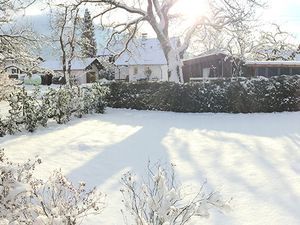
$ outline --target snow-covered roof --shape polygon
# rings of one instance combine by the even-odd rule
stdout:
[[[248,61],[244,64],[247,66],[300,66],[300,61]]]
[[[143,38],[139,39],[134,39],[129,43],[128,48],[125,52],[120,55],[115,62],[115,65],[119,66],[140,65],[166,65],[167,61],[159,41],[157,38]],[[116,46],[114,46],[114,51],[119,53],[122,49],[124,47],[119,44]],[[112,53],[109,50],[105,49],[100,51],[100,55],[108,55]],[[173,45],[175,46],[178,39],[176,37],[171,39]]]
[[[87,68],[96,58],[86,58],[84,59],[76,59],[72,60],[72,70],[83,70]],[[40,66],[40,67],[50,70],[58,71],[56,70],[62,70],[62,62],[59,60],[47,60],[49,61],[42,62]]]
[[[220,51],[216,50],[213,50],[215,51],[210,51],[202,53],[200,55],[185,59],[182,61],[188,61],[196,59],[200,59],[212,56],[222,55],[226,56],[230,56],[229,55],[225,53],[226,52],[219,50]]]

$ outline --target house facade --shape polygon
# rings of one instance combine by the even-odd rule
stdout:
[[[145,36],[140,39],[132,40],[129,45],[127,50],[116,59],[115,64],[117,67],[115,75],[115,80],[124,80],[132,82],[143,80],[156,81],[168,81],[168,70],[167,61],[159,41],[155,38],[148,38]]]
[[[10,78],[21,79],[22,79],[28,75],[28,74],[32,74],[35,73],[38,66],[44,60],[40,57],[35,60],[35,61],[23,63],[16,59],[13,59],[7,58],[3,61],[3,65],[4,71],[8,74]]]
[[[139,81],[145,80],[152,81],[170,81],[168,75],[168,68],[167,61],[159,41],[157,38],[147,38],[145,33],[142,38],[136,39],[131,40],[128,45],[126,50],[116,59],[114,63],[116,67],[115,72],[115,80],[134,82]],[[115,43],[111,48],[116,52],[121,52],[125,45],[121,43]],[[100,56],[110,56],[111,52],[105,49],[100,52]],[[171,41],[174,46],[178,43],[179,39],[177,38],[172,38]]]
[[[100,62],[97,58],[86,58],[84,59],[76,59],[72,61],[71,73],[71,77],[73,77],[76,83],[80,84],[91,83],[92,83],[99,79],[99,71],[103,68]],[[53,61],[46,61],[41,64],[42,68],[49,71],[53,71],[55,77],[56,76],[63,76],[62,64],[60,60],[55,60]],[[69,79],[68,76],[67,79]]]

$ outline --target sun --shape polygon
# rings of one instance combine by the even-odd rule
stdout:
[[[203,15],[207,14],[208,10],[208,4],[207,0],[179,0],[174,7],[174,12],[177,13],[181,14],[186,17],[190,19],[196,19]]]

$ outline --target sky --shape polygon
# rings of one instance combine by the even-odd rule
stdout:
[[[262,19],[262,23],[266,23],[270,22],[276,23],[282,25],[282,29],[294,34],[299,42],[300,42],[300,0],[265,0],[267,4],[267,8],[263,10],[260,14]],[[204,0],[181,0],[178,8],[183,11],[190,12],[191,16],[197,12],[196,10],[204,11],[202,5],[201,5]],[[28,15],[39,15],[45,13],[45,11],[41,10],[43,8],[43,4],[41,3],[33,6],[25,12]]]
[[[261,16],[264,21],[268,21],[280,24],[284,30],[285,30],[296,35],[297,39],[300,43],[300,0],[269,0],[267,4],[268,4],[267,8]]]

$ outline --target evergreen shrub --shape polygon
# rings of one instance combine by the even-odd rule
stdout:
[[[234,80],[217,80],[206,82],[181,84],[166,82],[140,82],[136,83],[114,82],[109,84],[110,92],[107,97],[108,106],[115,108],[122,108],[142,110],[152,110],[182,112],[202,112],[225,113],[243,113],[266,112],[300,111],[299,99],[300,81],[300,76],[279,76],[268,79],[260,77],[250,79],[241,78]]]
[[[81,118],[84,114],[99,113],[104,113],[106,105],[106,95],[108,91],[107,87],[104,87],[99,84],[95,84],[91,87],[71,87],[65,86],[58,89],[49,88],[47,92],[42,94],[38,88],[31,94],[28,93],[25,88],[15,87],[13,92],[4,100],[8,102],[9,106],[8,114],[4,116],[0,117],[0,138],[6,134],[14,134],[25,129],[30,132],[33,132],[40,126],[46,127],[49,119],[55,120],[59,124],[65,124],[73,117]]]

